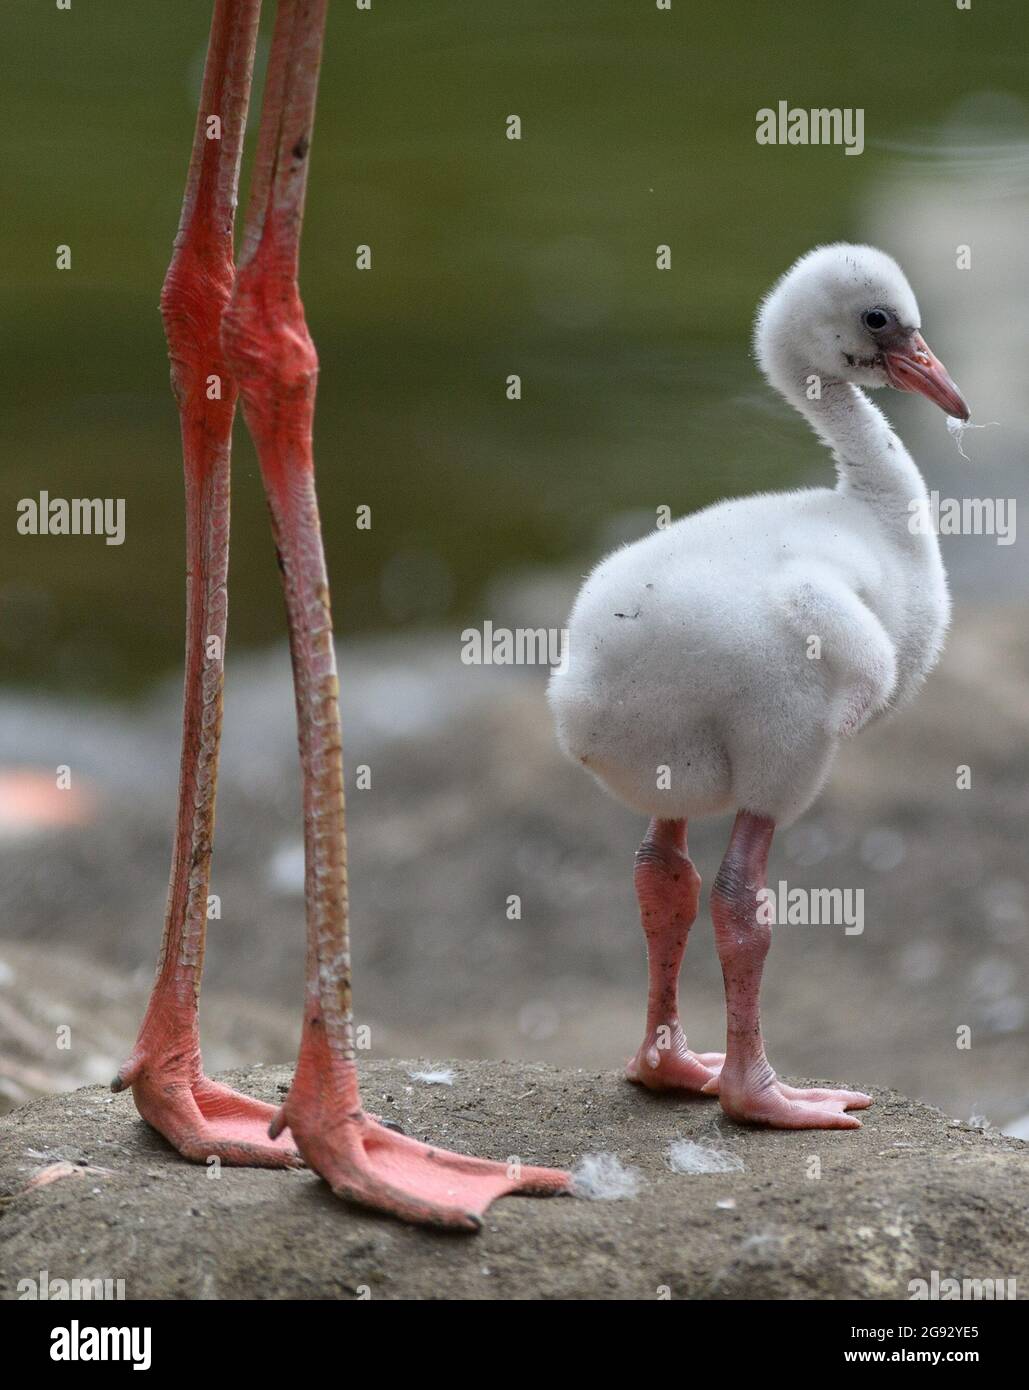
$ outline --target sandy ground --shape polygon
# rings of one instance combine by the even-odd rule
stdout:
[[[786,1135],[742,1128],[722,1120],[715,1102],[656,1099],[611,1073],[562,1071],[540,1065],[460,1062],[451,1087],[412,1081],[413,1063],[373,1063],[365,1069],[365,1103],[415,1136],[490,1156],[573,1166],[584,1154],[611,1151],[639,1177],[638,1195],[621,1200],[507,1198],[492,1206],[481,1234],[469,1236],[414,1229],[345,1205],[311,1173],[224,1169],[213,1179],[204,1167],[187,1165],[136,1117],[130,1098],[92,1088],[31,1103],[0,1120],[0,1217],[0,1298],[16,1298],[23,1278],[123,1278],[127,1298],[528,1299],[907,1298],[909,1280],[942,1277],[1014,1280],[1029,1289],[1029,1165],[1024,1144],[979,1132],[888,1091],[879,1091],[861,1131]],[[687,1138],[728,1155],[743,1167],[727,1173],[675,1173],[666,1162],[670,1142]],[[270,1101],[282,1094],[289,1071],[268,1067],[229,1078]],[[24,1192],[32,1174],[61,1159],[98,1168]]]
[[[462,666],[456,636],[343,646],[341,656],[352,858],[358,1021],[369,1025],[372,1058],[407,1055],[512,1057],[599,1069],[620,1065],[638,1043],[645,986],[644,956],[631,885],[632,853],[644,827],[558,754],[536,672]],[[780,1069],[889,1085],[967,1120],[974,1113],[1002,1126],[1028,1113],[1029,875],[1024,826],[1029,802],[1029,623],[1025,609],[960,609],[943,663],[913,707],[863,733],[846,751],[824,796],[772,849],[772,882],[864,890],[864,931],[814,926],[778,927],[766,975],[764,1012],[771,1056]],[[122,711],[0,700],[0,755],[7,766],[69,766],[92,811],[85,823],[0,843],[0,1037],[0,1103],[107,1077],[131,1041],[150,981],[163,911],[179,737],[177,681],[145,708]],[[288,656],[278,650],[230,663],[214,880],[223,915],[210,926],[203,1014],[211,1067],[290,1060],[294,1052],[303,960],[299,798]],[[706,909],[692,933],[684,977],[684,1018],[694,1044],[714,1048],[724,1030],[720,976]],[[497,621],[549,622],[564,600],[545,584],[523,587],[492,605]],[[693,855],[710,885],[729,827],[718,820],[691,829]],[[955,788],[959,763],[971,767],[971,789]],[[353,785],[359,764],[371,768],[371,789]],[[59,1026],[70,1026],[71,1049],[56,1046]],[[519,921],[506,915],[512,893],[522,901]]]

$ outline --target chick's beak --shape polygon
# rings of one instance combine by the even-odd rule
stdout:
[[[944,366],[934,355],[920,333],[915,332],[903,346],[890,348],[884,351],[885,368],[891,384],[898,389],[921,394],[936,404],[950,416],[966,422],[970,416],[970,409]]]

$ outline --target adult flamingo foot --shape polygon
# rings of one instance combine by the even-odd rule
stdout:
[[[627,1064],[625,1074],[627,1079],[654,1091],[679,1090],[700,1094],[712,1094],[707,1088],[717,1080],[724,1061],[724,1054],[711,1052],[695,1053],[690,1050],[680,1024],[676,1023],[649,1031],[638,1051]]]
[[[304,1166],[288,1129],[280,1132],[274,1140],[268,1135],[277,1108],[206,1078],[198,1061],[185,1062],[183,1050],[172,1047],[153,1051],[137,1050],[112,1081],[111,1088],[115,1093],[131,1088],[139,1115],[187,1160],[202,1163],[216,1157],[226,1165],[276,1168]]]
[[[323,1177],[336,1196],[413,1223],[475,1232],[481,1228],[484,1214],[495,1199],[511,1194],[556,1195],[570,1191],[570,1175],[557,1170],[522,1165],[516,1159],[503,1163],[460,1154],[423,1143],[391,1130],[359,1109],[350,1113],[338,1113],[310,1130],[304,1119],[290,1118],[301,1128],[303,1152],[309,1165]],[[269,1131],[274,1134],[291,1132],[278,1129],[287,1122],[281,1112]]]
[[[315,1024],[307,1025],[293,1084],[269,1131],[272,1136],[291,1133],[307,1164],[327,1182],[336,1196],[413,1223],[474,1232],[481,1228],[483,1215],[496,1198],[517,1193],[541,1196],[570,1192],[571,1176],[563,1171],[526,1165],[516,1154],[501,1162],[464,1155],[418,1141],[388,1127],[362,1110],[355,1064],[332,1057],[331,1043],[315,1040]]]
[[[796,1088],[782,1083],[769,1068],[769,1074],[760,1080],[722,1076],[705,1089],[707,1094],[718,1094],[724,1111],[732,1120],[784,1129],[853,1129],[862,1127],[860,1119],[848,1112],[869,1107],[873,1101],[867,1094],[840,1089]]]

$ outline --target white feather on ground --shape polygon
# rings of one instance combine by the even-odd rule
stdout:
[[[668,1166],[677,1174],[704,1174],[744,1171],[744,1164],[741,1158],[727,1151],[718,1149],[711,1144],[701,1143],[686,1139],[680,1139],[670,1142],[666,1155]]]
[[[624,1200],[637,1197],[642,1185],[642,1175],[637,1168],[624,1165],[615,1154],[607,1152],[583,1155],[572,1173],[572,1193],[577,1197],[589,1200]]]
[[[455,1074],[451,1068],[440,1068],[438,1069],[409,1072],[410,1079],[429,1085],[438,1085],[453,1086]]]

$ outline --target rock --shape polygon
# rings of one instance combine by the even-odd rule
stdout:
[[[452,1062],[453,1086],[425,1085],[409,1077],[425,1063],[379,1061],[362,1066],[367,1109],[399,1122],[409,1134],[489,1156],[572,1166],[585,1154],[609,1152],[643,1176],[638,1196],[619,1201],[507,1198],[493,1206],[480,1235],[464,1237],[412,1228],[341,1203],[314,1174],[224,1168],[219,1175],[181,1161],[137,1116],[130,1098],[92,1087],[31,1102],[0,1121],[0,1298],[17,1299],[19,1279],[123,1278],[127,1298],[617,1299],[703,1298],[907,1299],[910,1280],[945,1277],[1010,1280],[1029,1290],[1029,1162],[1022,1142],[979,1131],[891,1091],[878,1090],[861,1131],[786,1133],[741,1128],[725,1120],[715,1102],[661,1098],[631,1087],[616,1073],[579,1072],[523,1063]],[[675,1174],[666,1161],[670,1143],[683,1139],[716,1148],[742,1162],[742,1170]],[[278,1099],[290,1071],[266,1066],[222,1078],[268,1100]],[[25,1189],[37,1170],[62,1161],[108,1171]]]

